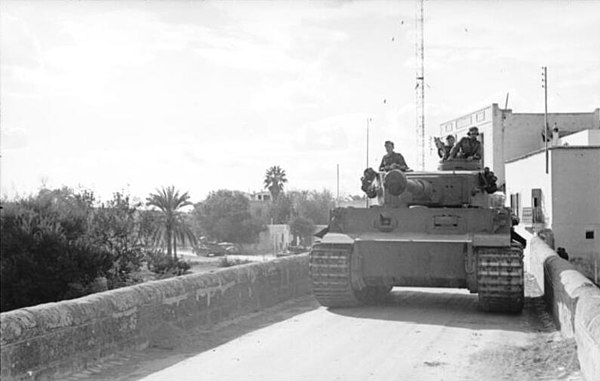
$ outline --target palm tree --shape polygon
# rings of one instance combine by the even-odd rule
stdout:
[[[287,181],[285,171],[278,166],[272,166],[266,171],[264,183],[266,188],[269,190],[272,196],[272,200],[276,201],[279,195],[283,190],[284,183],[288,182]]]
[[[183,217],[182,213],[179,209],[192,204],[189,200],[190,197],[187,192],[180,195],[173,185],[156,191],[156,193],[151,193],[147,200],[147,206],[153,206],[159,209],[161,213],[160,225],[156,227],[155,236],[155,242],[159,242],[166,243],[167,249],[167,254],[170,258],[172,254],[175,259],[177,256],[176,251],[177,237],[182,241],[187,238],[190,242],[195,243],[195,237],[187,225]]]

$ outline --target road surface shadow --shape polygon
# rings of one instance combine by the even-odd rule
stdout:
[[[344,316],[366,319],[373,319],[445,326],[479,330],[496,329],[525,332],[547,332],[557,330],[550,315],[546,310],[546,305],[542,297],[526,297],[523,311],[519,314],[486,312],[480,310],[478,306],[478,296],[467,291],[450,289],[446,290],[434,289],[394,288],[390,294],[378,303],[366,306],[329,309],[329,312]]]
[[[557,330],[538,284],[532,274],[526,273],[524,281],[525,285],[525,301],[523,310],[520,314],[485,312],[478,308],[478,294],[470,294],[467,290],[457,289],[395,287],[389,295],[376,305],[371,305],[366,308],[362,307],[339,309],[329,309],[330,312],[341,315],[371,319],[403,321],[412,321],[416,323],[448,326],[472,329],[499,329],[526,332],[553,332]]]

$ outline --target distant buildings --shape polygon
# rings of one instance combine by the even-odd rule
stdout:
[[[509,160],[519,157],[543,148],[544,113],[515,113],[511,110],[500,109],[496,103],[455,119],[440,124],[440,136],[444,137],[451,134],[459,139],[467,134],[469,127],[476,126],[480,133],[479,139],[482,143],[484,152],[483,165],[489,167],[498,176],[498,184],[502,186],[506,182],[504,163]],[[561,137],[583,130],[600,130],[600,107],[591,112],[585,113],[548,113],[549,129],[558,128]]]
[[[546,174],[546,160],[545,149],[537,150],[506,162],[506,192],[515,213],[520,216],[522,223],[537,231],[547,228],[552,230],[555,248],[564,247],[567,251],[571,260],[577,262],[592,280],[600,265],[600,129],[582,131],[557,139],[548,151],[548,174]]]
[[[270,191],[261,191],[252,193],[246,193],[246,196],[249,200],[250,212],[252,216],[266,222],[266,230],[259,233],[258,242],[251,244],[243,244],[244,251],[248,253],[257,254],[280,253],[287,250],[292,244],[293,237],[290,231],[289,225],[285,224],[272,224],[268,217],[270,208],[272,204],[272,197]]]
[[[257,192],[251,193],[246,193],[246,196],[249,200],[250,211],[251,215],[268,223],[267,219],[269,207],[271,204],[271,196],[270,192],[266,191],[261,191]]]
[[[451,134],[461,138],[471,126],[478,126],[484,150],[483,163],[496,173],[499,185],[504,186],[507,200],[524,225],[536,231],[549,229],[553,232],[555,248],[564,247],[572,260],[589,276],[598,271],[596,266],[600,266],[600,108],[590,113],[548,113],[549,136],[545,137],[544,114],[516,113],[498,108],[497,103],[487,107],[456,119],[440,124],[440,136]],[[546,173],[546,154],[544,137],[548,142],[548,173]]]

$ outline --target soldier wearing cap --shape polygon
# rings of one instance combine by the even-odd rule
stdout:
[[[381,171],[389,171],[393,169],[399,169],[403,171],[407,171],[409,169],[407,165],[403,156],[399,153],[394,152],[394,143],[390,141],[385,141],[385,148],[387,153],[382,159],[379,169]]]
[[[452,149],[449,154],[449,158],[463,158],[469,160],[480,160],[482,156],[482,150],[481,143],[476,139],[479,134],[477,127],[470,127],[466,137],[463,137]]]

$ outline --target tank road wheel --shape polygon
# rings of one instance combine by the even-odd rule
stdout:
[[[310,254],[309,267],[310,276],[312,281],[314,295],[321,305],[328,307],[349,307],[356,306],[362,303],[363,298],[354,291],[351,281],[351,266],[352,244],[315,244]]]
[[[511,247],[483,248],[477,248],[477,271],[479,302],[480,308],[485,311],[518,313],[522,311],[524,304],[524,285],[523,252],[522,248],[518,244]]]

